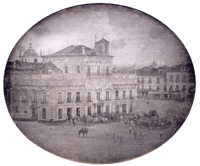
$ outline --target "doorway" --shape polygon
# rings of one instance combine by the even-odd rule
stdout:
[[[69,121],[72,117],[72,113],[71,108],[67,108],[67,117]]]
[[[36,107],[33,107],[32,110],[32,120],[38,120],[38,116]]]
[[[101,114],[101,106],[97,106],[97,114]]]

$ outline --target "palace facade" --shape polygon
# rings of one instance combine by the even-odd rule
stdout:
[[[157,67],[154,61],[151,66],[142,68],[137,70],[120,70],[113,66],[113,56],[109,54],[109,42],[103,38],[99,41],[95,42],[94,48],[92,49],[83,45],[73,45],[52,54],[46,55],[38,55],[31,45],[24,53],[19,55],[19,59],[14,62],[8,62],[6,67],[4,79],[4,90],[7,107],[12,117],[18,119],[44,120],[45,121],[53,120],[55,121],[64,120],[75,117],[81,117],[95,114],[102,114],[106,112],[121,114],[125,114],[134,112],[136,100],[145,99],[161,99],[170,100],[193,99],[195,91],[195,77],[193,67],[191,63],[183,64],[170,67],[166,66],[161,67]]]
[[[82,45],[73,45],[50,55],[38,55],[31,46],[13,63],[13,67],[7,66],[4,81],[4,86],[6,102],[9,110],[13,118],[39,120],[55,120],[53,121],[65,120],[76,116],[80,117],[95,114],[93,113],[101,114],[106,112],[113,113],[126,113],[133,112],[135,103],[135,96],[137,95],[136,74],[134,73],[124,73],[113,71],[113,59],[114,57],[109,54],[109,42],[103,38],[102,40],[95,42],[94,48],[92,49]]]

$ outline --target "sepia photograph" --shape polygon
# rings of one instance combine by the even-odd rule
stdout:
[[[102,3],[91,3],[64,7],[37,20],[18,38],[7,56],[8,60],[4,62],[3,91],[8,114],[13,121],[12,125],[19,129],[26,138],[44,150],[62,158],[80,163],[101,164],[119,163],[147,155],[168,141],[181,127],[188,117],[195,97],[196,85],[196,71],[193,65],[193,56],[177,35],[163,22],[148,14],[135,8],[122,5]]]

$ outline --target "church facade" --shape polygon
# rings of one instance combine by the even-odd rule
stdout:
[[[113,59],[114,57],[109,54],[109,42],[103,38],[102,40],[95,42],[95,47],[91,49],[83,45],[73,45],[49,55],[37,55],[32,46],[22,55],[20,55],[19,60],[15,61],[14,67],[5,73],[5,81],[10,82],[11,87],[7,89],[5,93],[8,108],[13,118],[19,118],[48,121],[51,120],[57,121],[64,120],[75,117],[81,117],[95,114],[93,113],[102,114],[106,112],[119,114],[133,112],[135,103],[135,98],[137,94],[136,77],[135,73],[128,74],[128,73],[113,72]]]

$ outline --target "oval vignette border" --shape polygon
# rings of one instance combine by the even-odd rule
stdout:
[[[184,126],[181,130],[183,130],[183,128],[185,128],[186,125],[188,125],[188,123],[187,123]],[[188,48],[189,51],[191,55],[190,49],[187,47],[187,44],[186,47]],[[180,39],[183,40],[183,42],[186,41],[185,39]],[[175,31],[178,34],[180,33],[178,31]],[[198,72],[197,70],[197,67],[195,66],[196,71]],[[166,22],[164,20],[160,20],[164,22]],[[194,111],[194,108],[192,109],[193,111],[192,112]],[[194,55],[192,55],[192,59]],[[189,118],[190,118],[191,114],[190,114]],[[189,121],[189,119],[186,122],[188,122]],[[139,9],[143,10],[142,8]],[[156,17],[156,15],[153,16]],[[196,101],[198,98],[196,98]],[[123,4],[124,6],[125,4]],[[166,146],[168,146],[168,144]],[[128,6],[128,3],[127,6]],[[145,11],[145,8],[144,11]],[[194,104],[195,107],[195,104]],[[155,153],[156,151],[154,152]],[[146,158],[147,156],[145,157]],[[135,162],[135,161],[132,161]],[[132,5],[134,7],[134,6]],[[173,30],[173,28],[172,29]],[[5,62],[3,61],[3,62]],[[178,133],[179,133],[180,131]],[[138,160],[138,161],[140,161]],[[80,3],[80,2],[79,3]],[[118,3],[119,3],[119,2]],[[149,12],[150,13],[150,12]],[[152,14],[153,15],[153,14]],[[181,37],[180,37],[181,38]],[[16,39],[15,39],[16,40]],[[12,44],[11,44],[12,45]],[[11,48],[11,47],[10,47]],[[10,49],[11,50],[11,49]],[[194,60],[194,59],[193,59]],[[198,80],[197,80],[198,81]],[[5,109],[6,110],[6,109]],[[15,129],[14,129],[15,130]],[[174,138],[173,138],[174,139]],[[145,159],[144,160],[145,160]]]

